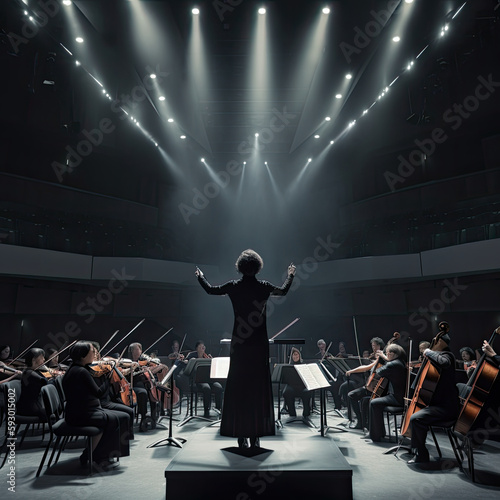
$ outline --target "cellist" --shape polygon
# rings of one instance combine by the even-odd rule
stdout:
[[[439,337],[438,341],[433,344],[432,351],[429,347],[423,352],[424,360],[428,359],[441,373],[428,406],[414,413],[410,418],[411,438],[411,446],[414,456],[407,464],[416,464],[430,462],[429,453],[425,445],[426,438],[430,425],[437,425],[454,420],[458,417],[459,409],[459,403],[458,390],[455,383],[455,357],[449,349],[450,336],[446,333]]]

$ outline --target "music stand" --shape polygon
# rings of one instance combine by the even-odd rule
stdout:
[[[199,416],[193,413],[193,401],[194,397],[193,384],[199,383],[208,382],[210,371],[211,359],[203,358],[193,358],[189,360],[184,372],[184,375],[188,376],[190,380],[191,395],[190,400],[190,407],[187,412],[184,420],[176,426],[181,427],[193,419],[198,419],[213,423],[214,421],[209,418]]]
[[[169,436],[155,442],[147,447],[148,448],[156,447],[166,445],[177,446],[175,447],[182,448],[182,444],[186,442],[186,439],[182,438],[176,438],[172,437],[172,429],[173,401],[174,385],[175,383],[172,376],[176,369],[177,369],[178,365],[173,365],[164,378],[157,387],[159,390],[163,391],[168,392],[168,389],[166,389],[165,384],[172,378],[172,384],[170,390],[170,405],[171,409],[169,417]]]

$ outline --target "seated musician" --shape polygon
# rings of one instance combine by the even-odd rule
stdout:
[[[151,418],[156,422],[158,413],[157,409],[158,405],[158,401],[152,391],[152,384],[155,382],[150,373],[144,373],[147,368],[142,368],[139,374],[133,373],[131,376],[133,377],[132,386],[136,394],[137,400],[138,411],[141,416],[141,423],[147,414],[147,404],[149,400],[151,410]],[[129,354],[132,362],[142,362],[149,361],[152,359],[142,353],[142,345],[136,342],[129,345]],[[130,374],[128,378],[130,381]]]
[[[46,416],[41,394],[41,388],[47,384],[53,378],[44,366],[45,360],[45,353],[43,349],[39,348],[32,348],[25,354],[25,362],[27,366],[22,373],[21,382],[21,392],[19,400],[17,404],[17,413],[24,416],[37,416],[45,422]]]
[[[8,345],[1,345],[0,348],[0,363],[9,364],[10,361],[12,361],[12,354],[11,347]]]
[[[59,362],[59,355],[54,356],[54,354],[58,351],[54,348],[48,348],[46,352],[46,357],[51,360],[45,363],[45,365],[49,368],[60,372],[64,372],[68,369],[68,365],[60,363]]]
[[[328,389],[332,396],[334,401],[334,409],[339,412],[342,408],[342,399],[340,393],[340,388],[343,382],[341,377],[334,373],[333,376],[337,379],[330,382],[330,388]],[[327,352],[327,347],[326,343],[324,339],[318,339],[317,345],[320,351],[315,354],[318,359],[328,359],[335,357],[329,352]],[[345,344],[344,346],[344,353],[345,351]],[[340,343],[344,344],[343,342]]]
[[[372,393],[364,386],[363,386],[349,392],[348,397],[353,411],[356,417],[356,420],[351,422],[349,427],[352,429],[362,429],[368,427],[368,411],[370,398]],[[375,337],[370,340],[372,351],[369,358],[374,360],[371,363],[367,365],[362,365],[346,372],[346,376],[359,373],[365,373],[374,370],[378,363],[384,364],[386,362],[382,357],[379,362],[379,357],[385,345],[384,341],[379,337]]]
[[[383,412],[386,407],[391,406],[403,406],[407,375],[406,370],[406,366],[407,358],[406,353],[400,345],[394,343],[386,346],[386,352],[379,355],[386,361],[386,364],[376,370],[377,375],[388,381],[387,394],[383,396],[374,398],[370,400],[369,409],[369,436],[373,442],[380,442],[385,435],[385,429]]]
[[[100,469],[106,471],[118,467],[121,454],[120,433],[120,421],[116,414],[101,407],[99,398],[105,393],[105,387],[98,387],[90,371],[89,365],[94,361],[95,354],[92,344],[87,341],[79,341],[71,347],[70,352],[72,363],[63,377],[62,382],[66,398],[65,420],[72,426],[94,426],[102,430],[101,434],[92,437],[93,460],[99,465]],[[86,449],[80,457],[80,464],[85,467],[89,460]]]
[[[222,385],[218,382],[211,383],[196,383],[196,388],[198,392],[202,392],[203,396],[204,412],[204,418],[210,418],[211,394],[213,391],[215,398],[215,408],[220,412],[222,408],[222,400],[223,390]],[[185,360],[204,358],[211,358],[212,356],[205,353],[206,348],[204,343],[202,340],[198,340],[195,345],[195,351],[189,353]]]
[[[90,365],[92,375],[96,384],[99,388],[104,387],[104,392],[99,398],[101,407],[112,412],[118,417],[120,425],[120,448],[121,456],[129,456],[129,440],[134,439],[134,432],[133,428],[134,418],[133,401],[128,401],[129,405],[124,404],[120,398],[119,390],[117,391],[114,384],[110,381],[113,375],[119,378],[118,374],[114,372],[115,360],[110,360],[107,362],[102,359],[99,351],[100,347],[99,343],[91,340],[91,344],[94,351],[94,363]],[[136,368],[137,365],[122,371],[122,376],[132,369]]]
[[[428,348],[422,354],[441,372],[429,405],[413,414],[410,419],[411,437],[411,446],[415,455],[407,464],[429,463],[429,453],[425,445],[426,438],[430,425],[437,425],[454,420],[458,417],[459,409],[459,401],[458,392],[455,382],[455,359],[449,348],[450,338],[448,334],[443,334],[435,344],[432,350]]]
[[[288,384],[283,391],[283,395],[290,417],[296,417],[295,400],[298,396],[301,398],[303,405],[303,419],[307,420],[309,417],[311,412],[310,405],[311,396],[313,391],[308,391],[304,389],[298,389]],[[291,357],[290,364],[292,365],[303,364],[303,360],[300,351],[293,347],[291,351]]]
[[[476,359],[476,355],[474,351],[471,347],[465,347],[461,348],[459,352],[461,357],[461,361],[457,361],[457,367],[461,368],[466,371],[468,377],[470,377],[474,370],[477,365]]]

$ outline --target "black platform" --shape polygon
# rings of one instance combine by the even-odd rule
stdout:
[[[219,436],[219,428],[207,427],[197,432],[183,449],[179,451],[165,471],[166,483],[166,499],[189,498],[203,498],[207,491],[216,492],[217,499],[248,500],[255,498],[263,499],[272,498],[276,500],[281,498],[305,500],[306,498],[352,500],[352,470],[333,439],[311,432],[296,432],[288,430],[275,436],[262,438],[261,446],[268,451],[252,457],[241,456],[226,450],[236,445],[236,439]]]

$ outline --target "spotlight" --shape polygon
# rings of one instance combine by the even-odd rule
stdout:
[[[102,93],[106,94],[106,90],[104,89],[102,89]]]
[[[72,1],[71,3],[71,0],[63,0],[63,4],[67,6],[71,5]]]
[[[341,99],[342,98],[342,94],[338,93],[340,94],[336,94],[336,99]]]
[[[330,143],[332,146],[334,144],[334,140],[331,140]]]
[[[186,137],[185,135],[181,135],[180,138],[181,139],[183,140],[187,138]]]
[[[366,115],[368,113],[368,109],[366,109],[363,111],[363,115]]]
[[[400,42],[401,38],[399,36],[395,36],[392,38],[393,42]]]
[[[205,159],[203,158],[201,158],[201,162],[204,163],[205,163]]]
[[[405,0],[405,2],[409,4],[414,2],[412,1],[414,0]]]
[[[268,163],[268,162],[266,161],[264,162],[267,167]]]
[[[84,41],[85,40],[81,37],[76,37],[75,40],[77,43],[83,43]]]
[[[159,100],[161,101],[165,101],[165,97],[163,96],[159,96]]]
[[[310,157],[308,160],[308,163],[312,162],[312,160]]]
[[[325,14],[329,14],[330,12],[330,8],[326,7],[325,6],[322,10],[323,13]]]
[[[349,74],[346,74],[345,78],[349,80],[352,79],[352,74],[348,73]]]
[[[136,125],[139,126],[140,126],[140,124],[137,120]]]
[[[172,118],[168,118],[168,122],[171,123],[175,122],[174,121],[174,119]]]
[[[155,147],[158,147],[158,143],[155,142]]]
[[[193,8],[192,10],[192,14],[197,15],[201,12],[200,11],[198,8]]]
[[[325,116],[325,121],[330,121],[331,119],[331,117],[327,116],[326,118]]]
[[[319,139],[320,137],[321,136],[317,134],[315,135],[314,136],[315,139]]]
[[[255,133],[255,137],[259,137],[259,133]]]
[[[153,73],[151,75],[150,73],[150,78],[152,79],[156,79],[157,77],[157,75]]]
[[[245,161],[244,160],[243,165],[246,165],[247,162]]]
[[[259,8],[258,13],[262,15],[266,13],[266,9],[264,8]]]
[[[81,64],[77,59],[75,62],[76,66],[80,66]]]

